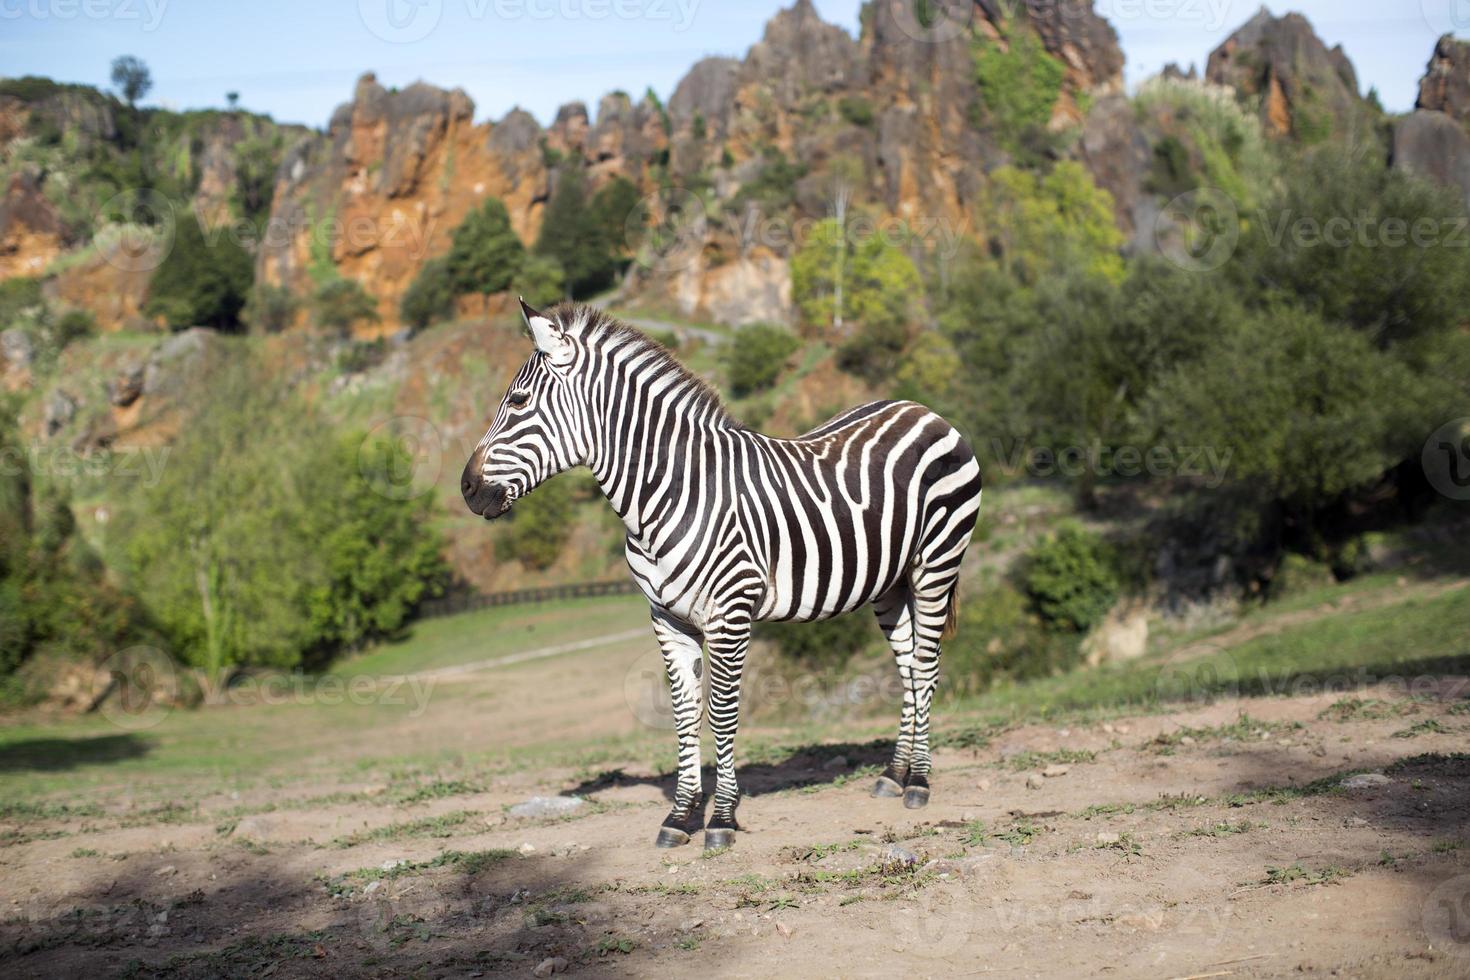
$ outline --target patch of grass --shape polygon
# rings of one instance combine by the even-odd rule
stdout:
[[[1425,734],[1449,734],[1452,730],[1437,720],[1431,718],[1419,722],[1407,728],[1393,733],[1393,737],[1404,739],[1414,738]]]
[[[61,820],[85,817],[102,817],[105,812],[98,804],[73,804],[38,801],[0,801],[0,820],[12,822],[26,822],[40,820]]]
[[[1273,722],[1254,719],[1242,712],[1233,723],[1224,725],[1194,728],[1185,726],[1173,732],[1158,735],[1143,746],[1157,754],[1170,755],[1178,748],[1186,745],[1217,741],[1255,741],[1304,728],[1300,723]]]
[[[1115,850],[1129,857],[1140,856],[1144,853],[1141,844],[1132,833],[1121,833],[1117,840],[1094,843],[1094,849]]]
[[[1245,819],[1235,822],[1221,821],[1185,832],[1183,836],[1192,837],[1221,838],[1248,833],[1253,830],[1261,828],[1265,825]]]
[[[1264,885],[1291,884],[1300,883],[1308,885],[1328,884],[1346,877],[1351,876],[1352,872],[1338,866],[1329,866],[1316,870],[1308,869],[1298,861],[1288,865],[1276,867],[1267,866],[1265,878],[1258,883]]]
[[[832,854],[850,851],[858,849],[866,842],[860,838],[855,838],[845,842],[813,845],[809,847],[802,847],[798,846],[785,848],[784,852],[791,860],[799,862],[806,861],[811,862],[818,861]]]
[[[100,852],[92,848],[88,848],[78,847],[71,852],[70,856],[73,858],[83,858],[98,857]]]
[[[1135,811],[1136,805],[1132,803],[1111,803],[1090,805],[1077,813],[1077,817],[1088,820],[1101,816],[1110,816],[1118,814],[1130,814]]]
[[[632,938],[614,936],[606,936],[600,940],[594,950],[597,957],[604,957],[612,954],[629,955],[638,947],[638,942]]]
[[[1096,760],[1097,752],[1089,750],[1060,749],[1060,750],[1041,752],[1029,751],[1017,753],[997,764],[1016,772],[1042,768],[1049,765],[1060,764],[1090,763]]]
[[[504,848],[469,852],[454,850],[444,852],[429,860],[416,862],[402,861],[384,867],[364,868],[345,873],[341,878],[365,882],[376,880],[388,880],[433,869],[449,867],[471,876],[502,862],[517,857],[516,852]]]
[[[473,811],[460,810],[433,817],[403,822],[392,823],[384,826],[358,832],[333,840],[333,847],[347,848],[374,841],[384,841],[423,837],[444,838],[452,836],[455,830],[479,815]]]
[[[407,805],[455,796],[470,795],[482,792],[483,788],[477,784],[462,780],[437,780],[400,792],[396,798],[397,802]]]
[[[1432,853],[1449,853],[1460,849],[1463,845],[1462,841],[1450,839],[1443,839],[1435,842],[1432,849]]]
[[[274,971],[285,961],[300,959],[321,959],[330,955],[327,947],[335,942],[328,933],[319,931],[300,934],[279,934],[263,937],[251,937],[214,952],[176,955],[160,964],[146,964],[139,960],[130,961],[118,975],[123,978],[190,977],[206,976],[223,977],[262,976]],[[283,975],[295,974],[296,970],[286,970]]]
[[[1380,720],[1418,713],[1421,707],[1410,701],[1388,701],[1376,698],[1349,697],[1338,700],[1318,714],[1318,719],[1339,722]]]
[[[694,951],[700,948],[701,940],[698,936],[683,936],[676,941],[676,946],[681,949],[687,951]]]
[[[1027,846],[1044,831],[1044,828],[1025,820],[1014,822],[1010,827],[992,834],[990,838],[1015,846]]]

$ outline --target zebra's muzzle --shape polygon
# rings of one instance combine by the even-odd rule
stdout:
[[[489,520],[499,517],[509,510],[513,498],[506,485],[486,481],[477,474],[468,473],[462,478],[461,489],[467,506],[472,512]]]

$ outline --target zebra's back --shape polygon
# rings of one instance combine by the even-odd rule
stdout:
[[[752,434],[755,471],[763,477],[744,489],[746,530],[756,562],[767,571],[767,588],[756,618],[808,620],[827,618],[874,601],[922,563],[961,558],[978,514],[981,473],[970,446],[946,420],[914,402],[888,401],[857,406],[795,439],[783,440]]]

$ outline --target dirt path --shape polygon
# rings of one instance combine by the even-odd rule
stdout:
[[[614,738],[642,737],[625,704],[622,678],[646,651],[632,643],[455,681],[456,701],[395,726],[311,745],[349,775],[335,783],[281,773],[237,791],[221,786],[188,812],[123,807],[115,791],[100,789],[52,807],[10,807],[0,825],[0,968],[6,976],[528,976],[548,958],[578,975],[1105,976],[1119,977],[1456,976],[1470,975],[1470,764],[1462,755],[1470,722],[1452,682],[1414,702],[1377,690],[1377,700],[1333,708],[1334,696],[1239,701],[1081,727],[1025,726],[937,752],[934,802],[923,812],[866,796],[887,724],[845,730],[856,741],[817,743],[791,754],[767,750],[775,733],[748,728],[743,833],[734,849],[717,855],[650,847],[672,786],[643,750],[618,758]],[[587,740],[587,761],[428,783],[405,795],[363,761],[416,742],[495,739],[532,746],[549,736]],[[587,801],[569,818],[516,819],[506,808],[534,796],[573,792]],[[957,731],[975,719],[940,718],[940,730]],[[564,692],[549,715],[541,691]],[[1344,786],[1347,776],[1382,773]]]

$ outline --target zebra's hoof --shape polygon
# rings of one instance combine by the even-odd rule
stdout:
[[[686,845],[691,841],[690,835],[686,832],[677,828],[664,826],[660,828],[655,844],[656,848],[666,849]]]
[[[929,801],[930,789],[926,786],[908,786],[903,793],[904,806],[909,809],[917,809],[925,807]]]
[[[707,828],[704,833],[704,850],[709,851],[725,849],[734,845],[736,833],[734,829],[724,828]]]
[[[880,775],[871,792],[872,797],[896,798],[905,795],[904,788],[896,781],[885,775]]]

